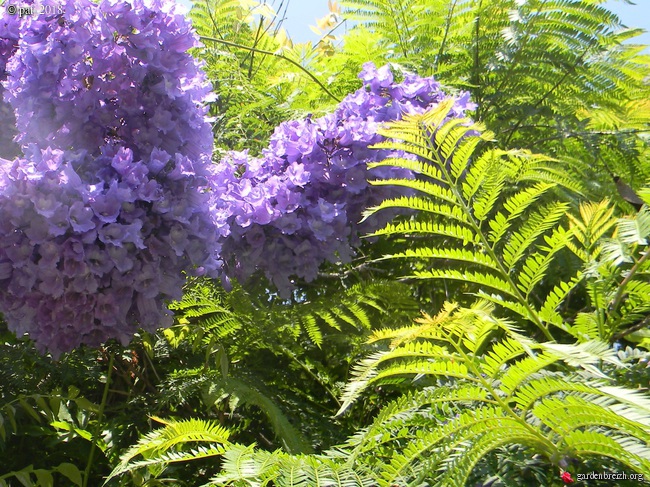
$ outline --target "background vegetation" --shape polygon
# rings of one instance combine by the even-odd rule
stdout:
[[[326,113],[362,83],[356,78],[364,62],[390,63],[394,72],[435,76],[449,92],[467,89],[478,106],[470,121],[443,124],[449,106],[383,128],[388,144],[418,157],[382,162],[418,171],[419,179],[374,183],[412,187],[414,197],[390,200],[368,210],[368,215],[396,207],[411,210],[365,241],[351,265],[327,264],[312,283],[300,283],[291,299],[280,299],[261,275],[226,292],[219,283],[193,280],[175,309],[175,326],[138,337],[127,348],[111,343],[98,350],[78,349],[55,362],[38,354],[29,342],[0,329],[0,485],[347,485],[557,485],[590,471],[637,473],[650,480],[650,408],[648,358],[650,347],[650,60],[633,41],[640,31],[626,28],[598,0],[364,0],[343,2],[319,23],[324,36],[318,44],[292,44],[271,6],[243,0],[197,0],[190,16],[205,45],[193,54],[204,61],[218,98],[211,107],[216,148],[260,151],[280,121]],[[356,21],[343,38],[336,38],[336,26],[347,19]],[[616,485],[640,485],[631,479]]]

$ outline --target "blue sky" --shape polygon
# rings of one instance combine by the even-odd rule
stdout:
[[[309,40],[315,40],[319,38],[308,27],[316,24],[316,19],[324,16],[328,13],[327,0],[285,0],[289,5],[284,25],[293,40],[297,42],[303,42]],[[640,27],[646,30],[650,31],[650,0],[636,0],[636,5],[627,4],[624,0],[610,0],[606,2],[606,6],[619,15],[625,25],[629,27]],[[650,45],[650,32],[647,32],[639,38],[639,43]],[[269,3],[279,6],[280,0],[270,0]],[[177,0],[181,3],[188,5],[190,0]]]
[[[327,0],[289,0],[289,5],[285,26],[294,41],[314,40],[318,37],[309,29],[309,25],[315,25],[315,19],[324,16],[328,11]],[[627,4],[622,0],[611,0],[606,2],[606,6],[620,17],[625,25],[629,27],[640,27],[650,32],[650,0],[636,0],[636,5]],[[646,33],[638,42],[650,45],[650,33]],[[278,0],[274,3],[279,4]]]

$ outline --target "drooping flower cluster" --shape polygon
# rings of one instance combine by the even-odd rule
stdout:
[[[318,119],[307,118],[283,123],[277,128],[261,158],[253,158],[244,153],[229,153],[219,167],[215,185],[221,196],[214,211],[224,221],[230,224],[231,232],[224,242],[222,252],[228,274],[244,280],[260,269],[285,294],[291,289],[293,276],[310,281],[316,277],[320,265],[326,261],[349,260],[360,235],[379,227],[383,222],[375,218],[359,224],[364,210],[379,203],[397,190],[386,187],[370,187],[368,179],[408,176],[396,169],[384,167],[367,171],[367,164],[385,159],[390,153],[369,148],[383,139],[376,131],[381,123],[400,119],[406,114],[422,113],[449,97],[432,78],[422,78],[413,74],[406,74],[402,82],[396,82],[389,66],[378,68],[367,62],[360,76],[365,86],[344,99],[335,112]],[[467,93],[455,99],[452,115],[459,116],[474,108]],[[384,212],[383,217],[387,219],[391,216]]]
[[[209,191],[208,181],[214,179],[211,161],[212,137],[204,106],[211,89],[199,67],[186,50],[198,43],[183,15],[176,11],[174,2],[104,0],[98,5],[87,0],[43,2],[45,15],[5,16],[1,19],[0,48],[5,56],[4,100],[15,114],[23,157],[0,165],[0,310],[16,334],[28,333],[40,349],[48,349],[55,355],[82,344],[97,345],[112,337],[127,343],[139,327],[151,330],[172,321],[164,301],[180,298],[185,273],[219,275],[219,237],[228,231],[208,213],[216,193]]]

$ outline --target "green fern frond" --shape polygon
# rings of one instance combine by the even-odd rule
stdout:
[[[325,326],[340,331],[344,325],[359,330],[371,328],[373,316],[384,314],[395,306],[413,307],[413,303],[394,301],[399,296],[404,296],[404,286],[398,283],[378,280],[372,283],[358,284],[338,291],[336,297],[324,295],[313,300],[292,304],[279,300],[265,302],[254,299],[251,294],[237,284],[229,294],[208,281],[197,282],[194,287],[187,290],[183,299],[168,306],[176,312],[178,324],[163,331],[170,344],[177,346],[184,342],[190,342],[195,349],[211,347],[216,343],[243,331],[258,329],[261,323],[267,323],[266,328],[278,330],[284,328],[302,330],[318,348],[324,343],[323,331]]]
[[[515,362],[511,366],[507,367],[503,373],[499,375],[500,389],[508,396],[513,395],[518,388],[522,387],[531,376],[558,362],[559,358],[555,354],[542,352],[535,355],[524,358]]]
[[[421,481],[435,470],[452,467],[451,473],[465,462],[467,471],[459,471],[458,475],[462,477],[469,473],[476,462],[490,450],[508,442],[509,437],[528,446],[537,446],[538,450],[550,449],[549,442],[535,433],[523,423],[505,415],[501,409],[487,406],[466,411],[451,421],[421,435],[413,441],[401,452],[394,455],[390,462],[381,471],[382,485],[389,486],[396,483],[406,483]],[[480,443],[483,437],[492,437],[499,438],[495,443],[489,442],[491,448]],[[439,480],[437,485],[456,485],[449,477]],[[482,445],[477,452],[469,445]],[[461,479],[459,485],[466,485]]]
[[[377,186],[397,186],[412,190],[418,191],[425,194],[433,197],[453,206],[458,206],[459,204],[455,194],[450,190],[439,185],[431,183],[426,181],[410,179],[389,179],[385,180],[374,180],[370,183]],[[369,168],[372,164],[368,164]]]
[[[503,373],[502,369],[506,364],[528,352],[519,341],[507,337],[494,344],[489,352],[484,355],[481,367],[483,373],[492,378],[496,378],[497,374]]]
[[[120,463],[116,466],[107,479],[107,482],[114,477],[145,467],[156,467],[162,470],[169,463],[186,461],[195,458],[201,458],[220,455],[224,453],[223,445],[228,443],[229,432],[219,425],[209,421],[194,419],[180,421],[155,419],[161,422],[164,426],[145,435],[134,445],[127,450],[120,458]],[[212,443],[216,446],[199,446],[189,451],[181,451],[178,447],[182,447],[189,443]],[[138,457],[144,457],[140,460],[134,460]]]
[[[414,326],[378,329],[370,339],[374,343],[388,342],[388,349],[377,352],[358,363],[343,395],[340,415],[372,385],[407,386],[406,393],[385,405],[369,426],[357,432],[343,446],[319,455],[292,455],[279,451],[269,452],[228,442],[227,434],[217,427],[212,434],[205,422],[187,425],[170,422],[161,430],[149,434],[126,454],[113,476],[147,467],[159,474],[167,464],[215,455],[223,457],[222,471],[210,485],[241,484],[368,486],[417,485],[425,480],[437,485],[463,485],[484,459],[501,446],[518,445],[556,465],[563,458],[609,457],[640,473],[650,474],[650,400],[646,394],[617,387],[595,366],[603,361],[619,368],[623,366],[617,354],[601,342],[593,341],[577,345],[538,343],[521,335],[508,321],[493,317],[493,305],[481,300],[469,309],[448,302],[437,315],[420,317]],[[201,442],[201,430],[207,430],[211,445],[179,449],[180,444]],[[600,378],[583,380],[595,374]]]
[[[509,197],[504,201],[503,207],[509,213],[505,214],[499,211],[490,222],[491,231],[489,237],[489,242],[497,242],[501,240],[512,225],[527,209],[555,185],[547,183],[538,183],[533,186],[522,190],[514,195]]]
[[[451,237],[453,246],[411,248],[385,257],[424,262],[409,276],[421,279],[444,279],[477,285],[480,294],[535,324],[549,338],[548,324],[564,327],[560,320],[546,312],[546,321],[540,317],[536,307],[529,298],[544,282],[554,261],[571,243],[570,234],[559,225],[570,206],[562,202],[546,202],[540,206],[536,204],[558,185],[543,174],[553,173],[549,158],[537,157],[522,151],[487,150],[476,154],[481,141],[489,140],[492,134],[480,132],[481,127],[464,119],[448,121],[450,107],[448,102],[423,115],[407,117],[380,130],[387,139],[378,148],[391,149],[397,143],[403,151],[412,148],[419,165],[428,164],[433,168],[428,171],[419,170],[421,175],[432,174],[435,178],[372,181],[376,185],[397,185],[417,191],[421,196],[388,201],[367,211],[366,217],[387,207],[399,207],[428,213],[429,221],[410,220],[391,223],[372,235],[397,235],[430,234],[447,240]],[[413,166],[407,159],[395,159],[384,162],[400,167]],[[418,145],[398,142],[404,133],[412,140],[418,139]],[[429,259],[435,259],[443,265],[432,268],[425,263]],[[422,148],[422,139],[428,140],[429,148]],[[510,184],[518,185],[516,191],[509,191]],[[546,245],[538,245],[543,238]]]
[[[422,140],[419,145],[408,144],[398,140],[391,146],[412,153],[416,153],[412,150],[415,148],[419,154],[422,154],[421,159],[414,159],[390,157],[378,162],[373,162],[368,165],[369,169],[381,167],[387,167],[398,166],[409,170],[416,174],[420,174],[436,181],[444,183],[444,176],[439,169],[423,161],[432,159],[434,156],[430,149],[426,144],[426,138],[420,133],[415,134]],[[400,136],[405,137],[410,135],[400,131]]]
[[[383,258],[390,259],[398,259],[402,258],[413,259],[433,259],[454,260],[470,264],[475,264],[486,268],[493,271],[498,271],[497,263],[493,261],[491,257],[487,255],[482,255],[468,250],[455,248],[438,248],[424,247],[420,248],[410,249],[404,252],[395,254],[388,254]],[[460,238],[464,237],[461,233]]]
[[[619,367],[623,367],[614,350],[605,342],[595,339],[582,343],[569,345],[556,343],[543,343],[544,350],[549,350],[570,365],[577,367],[582,367],[590,371],[592,365],[602,362],[606,362]],[[602,372],[593,370],[596,375],[602,375]]]
[[[411,276],[406,276],[421,279],[447,279],[472,283],[482,287],[487,287],[514,298],[518,297],[515,289],[511,289],[510,283],[503,279],[491,275],[475,272],[468,271],[464,272],[453,269],[433,269],[426,271],[417,271]]]
[[[570,243],[569,248],[579,257],[585,262],[598,257],[600,250],[597,245],[600,240],[616,223],[614,216],[614,209],[607,199],[599,203],[585,203],[580,206],[580,219],[570,214],[569,219],[571,223],[570,227],[573,234],[580,245],[580,248]]]
[[[239,378],[230,377],[220,380],[214,380],[208,387],[204,394],[205,398],[205,403],[209,406],[214,403],[216,398],[221,398],[225,395],[236,398],[237,402],[242,405],[258,407],[268,419],[273,431],[286,451],[290,453],[307,453],[312,451],[312,447],[301,432],[292,424],[278,405],[264,389],[261,384],[256,384],[244,377]]]
[[[635,421],[631,421],[621,415],[581,397],[571,396],[561,399],[557,397],[544,399],[540,401],[530,410],[533,415],[541,420],[551,430],[560,437],[564,437],[572,431],[595,427],[605,427],[609,430],[608,435],[621,434],[631,439],[635,438],[644,443],[650,442],[650,431],[641,424]]]
[[[582,280],[582,275],[578,274],[577,276],[568,281],[560,282],[554,286],[547,296],[542,306],[539,311],[540,318],[544,321],[552,324],[560,328],[564,328],[564,320],[557,310],[560,305]]]
[[[211,484],[219,484],[224,485],[233,480],[253,482],[263,475],[268,475],[269,471],[273,469],[278,460],[274,454],[266,452],[257,452],[253,446],[234,445],[225,452],[222,469],[223,473],[216,477],[211,479]]]
[[[619,221],[617,226],[618,236],[623,243],[630,245],[649,245],[650,239],[650,207],[645,206],[632,218],[624,218]]]
[[[374,485],[372,478],[362,472],[360,468],[355,470],[337,459],[334,453],[329,457],[324,455],[302,456],[290,456],[281,452],[267,452],[258,450],[251,446],[233,445],[224,453],[224,459],[221,473],[211,479],[210,485],[275,485],[283,487],[370,487]]]
[[[463,487],[467,485],[468,479],[473,470],[486,455],[504,445],[516,444],[530,447],[534,447],[540,444],[540,438],[521,425],[513,422],[501,421],[496,424],[476,438],[468,439],[451,450],[447,459],[443,461],[441,468],[444,473],[436,480],[439,485]]]

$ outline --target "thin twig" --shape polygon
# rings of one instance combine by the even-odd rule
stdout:
[[[210,41],[219,43],[227,46],[234,47],[266,55],[274,56],[290,63],[297,67],[307,75],[311,79],[329,96],[337,102],[341,102],[341,100],[332,93],[329,90],[325,85],[308,70],[292,59],[284,55],[279,53],[255,48],[224,40],[211,37],[200,36],[200,39],[204,41]]]
[[[625,337],[650,325],[650,313],[643,320],[636,324],[620,332],[613,335],[610,339],[610,343],[615,342]]]
[[[82,487],[87,487],[96,449],[96,442],[98,441],[105,408],[109,391],[109,387],[114,363],[114,352],[110,352],[109,355],[108,370],[106,374],[106,380],[97,419],[97,424],[91,440],[91,446],[86,467],[84,473]]]
[[[623,297],[625,288],[632,279],[640,269],[644,262],[650,258],[650,248],[646,248],[645,254],[633,265],[625,279],[621,283],[618,288],[617,292],[614,298],[610,307],[613,311],[617,310]]]

